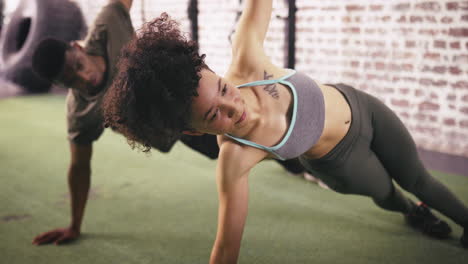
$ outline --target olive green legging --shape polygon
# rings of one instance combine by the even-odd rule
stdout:
[[[349,104],[352,112],[352,121],[348,133],[336,147],[322,158],[312,160],[300,157],[301,163],[315,176],[321,179],[332,189],[340,193],[370,196],[379,207],[389,210],[407,213],[413,208],[414,203],[404,196],[395,186],[392,181],[393,180],[404,189],[413,194],[430,207],[434,208],[460,225],[466,227],[468,223],[468,208],[443,185],[429,174],[418,157],[416,146],[411,136],[399,118],[391,110],[375,97],[343,84],[332,85],[339,90],[345,97]]]

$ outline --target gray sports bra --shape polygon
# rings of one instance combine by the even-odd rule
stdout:
[[[272,154],[277,158],[281,160],[285,160],[295,158],[301,155],[311,148],[318,140],[323,132],[325,115],[324,99],[322,92],[316,83],[305,74],[291,70],[293,71],[280,79],[266,80],[262,80],[248,83],[237,86],[239,88],[253,86],[258,86],[279,83],[289,87],[293,96],[293,110],[290,125],[283,139],[277,145],[270,147],[261,145],[254,142],[226,134],[226,136],[243,144],[264,150]]]

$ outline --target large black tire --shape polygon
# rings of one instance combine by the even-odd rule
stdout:
[[[68,0],[21,0],[17,8],[12,14],[8,24],[4,26],[0,38],[0,75],[9,80],[22,86],[26,91],[36,93],[49,91],[51,83],[41,78],[34,73],[32,69],[32,55],[39,42],[44,39],[50,37],[66,41],[78,40],[84,38],[87,30],[86,24],[81,11],[77,4]]]

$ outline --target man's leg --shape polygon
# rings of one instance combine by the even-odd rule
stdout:
[[[192,149],[211,159],[218,159],[219,149],[217,142],[216,135],[205,134],[201,136],[195,136],[183,135],[180,139],[181,142]]]
[[[298,159],[297,158],[295,159],[280,161],[282,160],[276,160],[282,167],[290,173],[293,174],[301,174],[301,175],[306,172],[305,168],[302,165]]]

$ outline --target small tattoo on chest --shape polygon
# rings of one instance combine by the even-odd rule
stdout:
[[[275,99],[279,99],[279,95],[278,91],[276,87],[276,83],[272,83],[274,84],[267,84],[263,89]],[[274,75],[270,74],[270,76],[265,70],[264,73],[264,80],[268,80]]]

